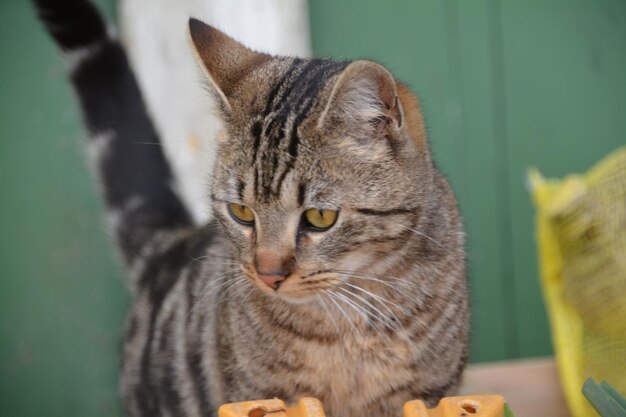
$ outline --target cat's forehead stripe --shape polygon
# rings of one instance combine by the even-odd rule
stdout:
[[[304,183],[300,183],[298,189],[298,202],[299,206],[303,206],[304,204],[305,199],[306,195],[306,186]]]
[[[264,119],[262,123],[258,119],[253,125],[251,131],[254,141],[253,146],[254,188],[257,198],[266,200],[273,196],[279,196],[282,184],[288,173],[292,170],[298,155],[298,148],[300,144],[299,128],[317,102],[317,97],[326,84],[327,80],[340,72],[347,66],[347,62],[336,62],[322,59],[300,60],[294,59],[291,65],[270,92],[265,108]],[[288,132],[287,129],[290,120],[292,121]],[[286,144],[284,138],[290,138]]]
[[[298,67],[303,60],[299,58],[294,58],[289,68],[285,72],[278,82],[274,86],[268,95],[265,109],[261,116],[265,117],[271,111],[273,103],[280,88],[284,85],[285,81],[289,78]]]
[[[290,99],[293,93],[298,94],[302,87],[303,82],[310,76],[312,72],[318,70],[318,60],[312,59],[308,61],[301,62],[290,69],[285,80],[279,83],[277,92],[281,94],[275,96],[272,100],[271,111],[264,114],[264,117],[268,117],[270,114],[275,113],[283,116],[289,113],[289,108],[292,103]]]
[[[239,200],[242,201],[243,201],[244,197],[244,192],[245,184],[243,180],[239,179],[237,181],[238,188],[237,192],[238,191]]]

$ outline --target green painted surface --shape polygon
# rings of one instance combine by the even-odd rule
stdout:
[[[0,416],[112,416],[121,414],[118,389],[120,329],[127,300],[122,278],[108,238],[103,231],[100,204],[85,162],[79,114],[66,79],[65,67],[56,50],[35,19],[28,0],[0,1],[0,82],[2,86],[0,103]]]
[[[458,192],[467,227],[474,310],[472,360],[481,361],[550,354],[547,323],[538,287],[531,204],[523,181],[527,167],[537,166],[550,177],[585,169],[626,140],[626,3],[618,0],[573,0],[516,2],[443,0],[382,2],[371,0],[311,0],[311,19],[315,53],[343,58],[370,57],[382,62],[421,95],[435,156]],[[0,100],[0,416],[110,416],[122,414],[118,398],[119,338],[123,314],[128,300],[113,249],[102,228],[100,204],[83,157],[82,132],[76,106],[65,78],[65,68],[50,40],[44,35],[25,0],[0,1],[0,81],[3,91]],[[100,0],[111,18],[113,0]]]
[[[612,150],[626,142],[626,2],[601,0],[503,2],[501,9],[503,73],[503,109],[507,148],[510,227],[515,304],[518,318],[517,331],[519,354],[523,356],[541,355],[546,352],[541,336],[547,332],[538,284],[532,224],[532,209],[524,183],[523,175],[529,166],[538,166],[547,176],[562,176],[570,172],[583,172]]]
[[[468,2],[459,0],[382,2],[371,0],[310,0],[314,50],[316,54],[345,58],[369,57],[384,63],[402,80],[410,84],[422,100],[432,146],[437,160],[457,191],[467,227],[470,276],[473,299],[472,361],[481,361],[551,354],[548,325],[538,283],[533,213],[524,178],[528,167],[537,166],[549,177],[584,171],[626,140],[626,3],[620,0],[530,1],[509,1],[485,0]]]

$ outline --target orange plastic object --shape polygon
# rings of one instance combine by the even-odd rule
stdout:
[[[483,395],[479,396],[447,397],[442,399],[435,408],[427,409],[424,403],[418,400],[408,402],[404,405],[403,417],[504,417],[504,398],[499,395]],[[287,407],[283,401],[278,399],[252,401],[222,405],[218,411],[218,417],[325,417],[322,405],[319,400],[312,398],[302,398],[295,407]]]
[[[287,407],[283,401],[278,399],[252,401],[227,404],[221,406],[218,410],[218,417],[314,417],[325,417],[322,405],[318,399],[305,397],[299,400],[298,404],[294,407]]]
[[[403,417],[504,417],[504,398],[499,395],[484,395],[480,396],[470,396],[450,397],[442,398],[436,408],[427,409],[422,401],[416,400],[405,403],[403,411]]]

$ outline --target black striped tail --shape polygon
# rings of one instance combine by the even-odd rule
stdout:
[[[72,60],[71,79],[81,104],[84,120],[90,135],[87,147],[97,173],[100,178],[110,222],[126,262],[130,265],[141,256],[146,245],[163,231],[172,230],[192,225],[192,221],[186,209],[172,187],[174,181],[155,129],[146,110],[139,87],[122,46],[107,35],[106,24],[97,9],[86,0],[34,0],[40,17],[51,35]]]
[[[94,5],[84,0],[34,0],[41,20],[50,34],[55,40],[62,50],[67,51],[88,46],[102,40],[107,39],[106,25],[101,15]]]

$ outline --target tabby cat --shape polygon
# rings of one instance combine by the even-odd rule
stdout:
[[[70,76],[80,102],[90,137],[87,145],[100,180],[111,228],[132,282],[133,302],[124,333],[121,387],[126,410],[131,416],[209,416],[221,403],[276,397],[291,401],[303,396],[319,397],[330,417],[399,416],[404,402],[420,398],[431,404],[456,390],[467,356],[469,316],[463,229],[452,191],[432,160],[417,98],[382,66],[366,59],[352,62],[272,56],[250,50],[218,30],[195,19],[189,19],[190,40],[204,70],[218,112],[226,128],[219,141],[211,191],[214,221],[197,227],[174,190],[172,174],[160,146],[158,137],[121,44],[108,35],[100,13],[86,0],[35,0],[42,21],[70,60]]]

